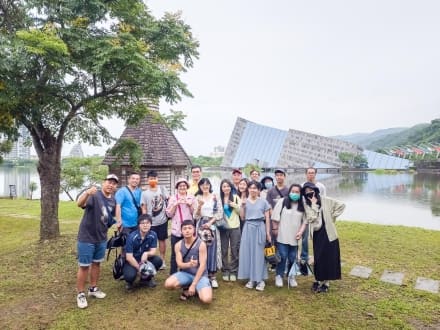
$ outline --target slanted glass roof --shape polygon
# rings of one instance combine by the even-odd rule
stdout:
[[[366,158],[367,158],[368,162],[368,167],[372,169],[408,169],[410,165],[410,161],[408,159],[397,157],[386,155],[381,153],[373,152],[375,151],[364,150],[363,153]]]
[[[262,167],[276,167],[288,132],[278,129],[256,124],[248,121],[244,130],[234,159],[232,163],[232,167],[243,167],[249,163],[256,163],[256,158],[258,161],[258,165]]]

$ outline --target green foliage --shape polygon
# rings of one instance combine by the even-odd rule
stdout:
[[[128,158],[128,161],[135,171],[139,170],[143,156],[143,152],[141,147],[134,139],[130,138],[124,139],[119,139],[117,143],[111,148],[110,153],[113,156],[117,156],[114,162],[117,166],[122,159]]]
[[[190,156],[191,163],[194,165],[200,165],[201,167],[220,166],[222,162],[223,158],[224,157],[216,157],[204,156],[201,155],[197,156]]]
[[[338,156],[342,163],[343,163],[343,167],[360,168],[367,168],[368,166],[368,161],[366,157],[362,154],[355,154],[347,152],[340,152]]]
[[[158,272],[157,277],[158,286],[154,289],[138,288],[127,294],[121,281],[115,281],[111,274],[112,257],[102,263],[99,284],[108,295],[100,301],[89,299],[89,308],[80,311],[76,306],[74,290],[77,269],[76,250],[76,237],[82,210],[71,202],[60,202],[60,221],[64,234],[59,240],[40,243],[37,236],[39,207],[38,202],[26,200],[0,200],[0,230],[3,234],[0,262],[0,321],[4,329],[80,329],[96,325],[101,329],[113,329],[117,324],[127,329],[145,328],[146,321],[143,314],[148,313],[148,324],[158,325],[160,329],[165,324],[171,329],[179,328],[216,329],[220,328],[251,329],[391,329],[437,328],[440,323],[439,307],[440,295],[413,289],[418,276],[438,280],[440,272],[440,231],[394,226],[385,226],[343,221],[337,222],[343,264],[341,281],[331,281],[330,293],[326,294],[313,294],[310,289],[314,276],[297,276],[298,287],[287,289],[274,287],[274,274],[270,273],[264,293],[244,289],[244,282],[220,282],[220,289],[214,291],[214,300],[211,306],[202,306],[195,297],[184,303],[178,300],[179,291],[168,291],[163,288],[163,283],[168,276],[168,272]],[[380,278],[385,270],[398,271],[405,273],[404,284],[400,286],[382,282]],[[357,265],[374,268],[370,278],[362,279],[350,275],[351,268]],[[114,313],[114,307],[124,301],[124,313]],[[16,313],[24,306],[29,309],[27,313]],[[28,248],[23,250],[23,240]],[[144,301],[148,295],[148,305]]]
[[[249,163],[245,165],[243,169],[243,173],[246,174],[247,177],[250,177],[250,173],[252,170],[256,170],[260,173],[262,172],[261,168],[258,165]]]
[[[80,189],[87,185],[97,182],[101,182],[108,172],[107,166],[103,165],[102,164],[103,157],[88,157],[84,158],[80,157],[71,157],[63,159],[62,163],[60,188],[68,195],[71,200],[73,199],[69,192],[71,189]]]
[[[433,119],[430,124],[419,124],[398,133],[390,134],[367,145],[366,148],[371,150],[382,149],[390,148],[395,146],[418,145],[428,143],[440,144],[440,119]]]
[[[94,145],[109,144],[112,140],[110,133],[102,123],[103,119],[117,117],[132,125],[137,123],[149,113],[148,102],[156,102],[163,98],[171,104],[180,100],[182,96],[192,96],[180,78],[181,74],[193,66],[193,60],[198,57],[198,42],[193,38],[190,27],[181,18],[180,14],[166,14],[160,19],[153,17],[142,0],[123,0],[60,1],[31,0],[1,2],[0,10],[0,47],[0,132],[11,141],[17,138],[17,128],[22,124],[29,130],[38,158],[42,190],[52,192],[42,197],[42,228],[53,237],[58,223],[53,205],[58,202],[57,190],[62,146],[64,142],[78,141]],[[162,119],[175,129],[182,128],[183,113],[172,112]],[[9,124],[3,124],[5,118]]]

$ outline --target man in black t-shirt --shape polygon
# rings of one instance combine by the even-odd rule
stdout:
[[[85,293],[85,285],[90,271],[90,286],[87,293],[90,296],[97,298],[103,298],[107,295],[99,289],[97,285],[100,272],[100,264],[104,259],[107,242],[107,232],[109,227],[116,223],[114,219],[115,213],[116,202],[114,198],[114,194],[119,180],[115,174],[109,174],[102,183],[102,188],[99,192],[95,186],[88,189],[78,198],[77,205],[84,209],[84,214],[80,224],[77,243],[78,262],[79,266],[77,274],[77,304],[79,308],[85,308],[88,306]]]

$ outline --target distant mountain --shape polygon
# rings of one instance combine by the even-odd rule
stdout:
[[[361,146],[365,148],[372,143],[385,137],[394,134],[398,134],[403,131],[407,130],[409,128],[401,127],[396,128],[392,128],[384,129],[377,130],[371,133],[355,133],[347,135],[343,135],[333,136],[331,137],[333,138],[353,143]]]
[[[356,133],[348,135],[336,136],[332,137],[357,144],[369,150],[376,150],[384,148],[389,148],[394,146],[417,145],[428,143],[440,144],[440,119],[434,119],[428,124],[425,123],[416,125],[409,128],[393,128],[377,130],[371,133]]]

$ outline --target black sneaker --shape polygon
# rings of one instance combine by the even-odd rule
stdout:
[[[151,279],[147,280],[140,280],[139,282],[140,286],[151,288],[153,288],[157,286],[156,281],[155,283],[154,279]]]
[[[329,286],[328,286],[324,284],[323,284],[320,286],[319,287],[317,291],[319,293],[327,293],[329,290]]]
[[[319,282],[314,282],[311,288],[312,291],[314,292],[318,292],[319,286]]]
[[[126,282],[125,287],[126,291],[131,291],[133,288],[133,284],[129,282]]]
[[[308,276],[308,268],[306,262],[307,261],[301,260],[299,268],[301,275],[306,276]]]

